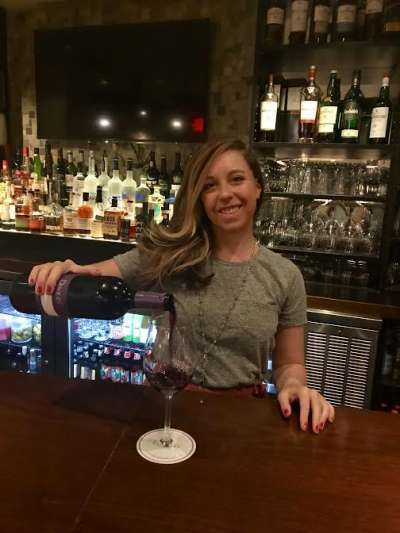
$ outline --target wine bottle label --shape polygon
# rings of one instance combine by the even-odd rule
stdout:
[[[358,129],[342,129],[341,133],[341,137],[344,138],[357,138],[359,133]]]
[[[342,5],[338,7],[337,14],[337,23],[340,24],[354,24],[356,19],[357,6],[355,5],[347,4],[349,5]]]
[[[283,25],[284,21],[284,9],[277,7],[272,7],[267,10],[267,23],[268,25],[273,24]]]
[[[274,101],[263,101],[261,104],[261,112],[260,129],[263,131],[274,131],[276,128],[276,124],[277,110],[278,104]]]
[[[91,219],[89,218],[78,218],[78,222],[79,230],[84,231],[90,231],[91,223]]]
[[[366,5],[366,14],[370,14],[379,13],[383,12],[383,0],[367,0]]]
[[[396,20],[389,21],[389,20],[384,23],[384,32],[400,32],[400,19],[399,21],[396,17]],[[385,10],[387,11],[391,12],[389,10]],[[394,14],[391,16],[395,16]],[[387,17],[389,16],[388,14]]]
[[[375,107],[372,111],[372,117],[369,138],[382,138],[382,139],[386,137],[388,120],[389,114],[389,107]]]
[[[71,190],[73,186],[74,176],[73,174],[66,174],[65,177],[65,184],[66,186],[71,188]]]
[[[334,132],[334,127],[336,123],[338,107],[336,106],[325,106],[320,108],[318,132],[321,133],[330,133]]]
[[[316,115],[318,106],[318,102],[316,101],[308,101],[306,100],[301,102],[300,117],[301,122],[306,123],[314,123],[316,119]]]
[[[119,218],[112,214],[109,214],[105,213],[104,215],[103,228],[103,234],[106,235],[118,237],[119,233]]]
[[[68,316],[68,309],[67,304],[68,300],[67,298],[69,286],[71,282],[77,275],[73,273],[69,273],[62,276],[57,284],[53,294],[52,300],[55,316]]]
[[[291,23],[291,32],[306,32],[307,26],[308,4],[308,0],[295,0],[292,2]]]
[[[314,22],[318,22],[327,23],[327,25],[330,21],[330,8],[329,6],[321,5],[316,5],[314,11]]]
[[[70,212],[65,210],[63,214],[63,226],[65,230],[68,230],[73,231],[78,229],[79,227],[78,223],[78,219],[76,211],[72,211]]]

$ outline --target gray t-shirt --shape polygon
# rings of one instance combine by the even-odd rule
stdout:
[[[253,384],[265,370],[268,358],[272,356],[275,344],[275,336],[278,327],[287,327],[305,325],[307,320],[306,309],[306,296],[303,278],[299,270],[291,261],[261,246],[256,256],[249,261],[233,263],[211,258],[205,268],[206,273],[214,274],[206,288],[196,288],[184,277],[175,279],[166,283],[164,289],[174,295],[178,323],[192,326],[200,363],[193,380],[209,388],[227,388]],[[141,259],[137,248],[113,258],[120,268],[124,280],[134,290],[140,288],[135,280],[141,269]]]

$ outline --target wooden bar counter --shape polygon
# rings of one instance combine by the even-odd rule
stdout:
[[[148,387],[72,381],[51,377],[0,373],[0,415],[2,420],[0,442],[0,533],[18,532],[63,533],[117,533],[137,531],[143,533],[252,533],[263,531],[278,533],[376,533],[398,533],[400,529],[400,418],[394,415],[343,408],[337,409],[337,422],[320,435],[300,432],[296,419],[286,421],[280,416],[275,398],[258,399],[194,392],[182,392],[176,397],[173,409],[173,425],[187,431],[197,440],[197,452],[186,462],[175,465],[158,465],[144,461],[136,452],[136,440],[142,433],[162,425],[162,396]]]

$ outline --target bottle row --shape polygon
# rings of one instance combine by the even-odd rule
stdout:
[[[274,76],[270,74],[264,93],[256,110],[254,140],[263,142],[296,141],[301,143],[326,142],[358,143],[362,139],[371,144],[387,144],[390,138],[392,119],[392,103],[390,98],[389,79],[388,75],[383,75],[380,91],[372,106],[368,105],[361,89],[361,70],[354,70],[352,84],[342,100],[341,96],[340,79],[336,70],[331,70],[328,83],[326,96],[323,96],[321,90],[316,81],[316,66],[310,65],[308,73],[308,80],[303,87],[293,87],[284,81],[279,85],[274,85]],[[295,126],[292,121],[297,122],[297,132]]]
[[[265,42],[266,46],[277,45],[288,42],[294,45],[307,43],[316,44],[324,44],[328,42],[337,41],[375,39],[385,35],[389,36],[400,32],[400,13],[398,0],[346,0],[269,0],[265,12]]]
[[[42,353],[40,348],[32,347],[25,345],[19,347],[11,344],[8,345],[4,344],[0,344],[0,368],[3,370],[15,370],[35,374],[40,372],[42,365]]]

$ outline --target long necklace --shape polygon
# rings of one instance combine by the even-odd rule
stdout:
[[[204,371],[211,351],[213,350],[218,343],[232,313],[235,308],[245,286],[252,266],[252,260],[255,256],[258,250],[258,245],[257,241],[254,241],[253,249],[250,256],[248,267],[244,271],[243,275],[239,283],[237,291],[218,329],[218,334],[210,341],[208,341],[209,346],[207,349],[207,340],[205,336],[204,319],[203,290],[198,291],[198,298],[199,302],[198,309],[198,314],[200,334],[202,338],[203,346],[202,360],[200,366],[200,368]],[[204,373],[203,375],[203,382],[204,380]]]

